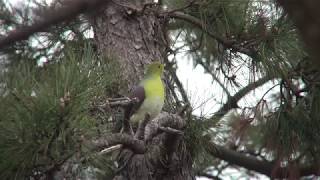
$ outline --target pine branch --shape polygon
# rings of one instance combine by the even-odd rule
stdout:
[[[275,163],[267,161],[263,161],[256,158],[255,157],[246,155],[233,150],[231,150],[222,146],[218,145],[215,144],[205,137],[205,143],[207,146],[205,147],[207,152],[216,157],[229,163],[240,166],[249,170],[255,171],[257,172],[273,178],[288,178],[290,174],[289,173],[290,171],[288,167],[283,167],[279,169],[274,174],[274,167],[276,166]],[[300,166],[299,169],[300,176],[320,175],[319,174],[320,167],[317,165],[313,165],[315,166]]]
[[[224,47],[240,53],[248,55],[250,57],[255,57],[256,53],[257,53],[254,49],[250,49],[243,47],[239,46],[234,40],[230,40],[223,38],[216,34],[212,32],[208,31],[208,30],[205,24],[199,19],[193,16],[180,12],[175,12],[165,11],[159,14],[160,17],[169,17],[177,19],[183,20],[192,24],[196,26],[201,29],[211,37],[224,46]]]
[[[70,21],[76,17],[80,14],[88,11],[100,6],[109,1],[99,0],[70,0],[64,2],[64,4],[61,8],[57,9],[48,10],[43,14],[39,15],[42,19],[35,22],[29,26],[22,26],[8,33],[8,35],[0,39],[0,49],[10,45],[18,41],[26,40],[32,35],[38,32],[42,32],[52,26],[60,23],[64,21]]]
[[[227,102],[215,113],[215,116],[223,116],[230,110],[234,108],[238,108],[238,101],[240,100],[250,92],[258,87],[263,85],[270,80],[274,78],[275,77],[266,76],[254,82],[249,84],[243,88],[239,90],[236,94],[228,98]]]

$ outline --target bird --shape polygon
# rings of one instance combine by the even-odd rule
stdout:
[[[149,119],[153,119],[160,113],[162,109],[164,104],[165,94],[165,88],[163,83],[161,79],[164,69],[164,65],[158,61],[148,64],[146,70],[144,77],[137,86],[134,87],[129,97],[131,99],[135,99],[137,102],[128,107],[125,111],[125,118],[127,118],[133,126],[136,126],[140,121],[144,120],[146,115],[149,115]]]
[[[132,103],[125,108],[123,125],[120,131],[122,133],[128,133],[133,135],[133,131],[131,125],[132,124],[135,128],[142,121],[145,119],[146,115],[149,115],[148,119],[150,120],[156,117],[160,113],[162,109],[164,104],[165,94],[165,88],[163,83],[161,79],[164,69],[164,65],[158,61],[156,61],[146,66],[146,71],[144,77],[137,86],[133,88],[129,96],[131,100],[135,99],[135,103]],[[103,150],[100,153],[102,154],[122,148],[121,144],[116,145]]]

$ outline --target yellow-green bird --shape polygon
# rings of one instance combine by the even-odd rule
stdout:
[[[125,117],[131,121],[135,126],[140,121],[144,119],[147,112],[150,116],[150,120],[151,119],[155,118],[161,111],[164,104],[165,94],[165,89],[161,77],[164,69],[164,65],[159,62],[155,62],[148,65],[146,71],[145,75],[143,79],[139,84],[139,85],[134,88],[130,96],[131,99],[136,98],[138,102],[135,104],[127,108],[125,112]]]

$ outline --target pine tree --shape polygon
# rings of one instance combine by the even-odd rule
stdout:
[[[35,0],[15,6],[6,1],[0,1],[0,33],[4,35],[0,40],[1,63],[0,110],[0,179],[7,179],[188,179],[203,177],[218,179],[233,175],[228,172],[236,168],[238,176],[253,177],[287,178],[312,177],[319,175],[320,114],[319,66],[314,65],[318,56],[317,44],[303,27],[303,23],[314,29],[315,37],[319,36],[317,26],[311,26],[311,21],[302,21],[293,8],[306,13],[305,6],[291,6],[282,1],[277,2],[245,0],[149,1],[112,1],[92,0],[40,2]],[[165,64],[166,103],[162,114],[137,129],[138,135],[134,137],[120,131],[124,125],[123,106],[134,102],[125,98],[130,90],[142,78],[145,65],[158,59]],[[194,114],[195,105],[193,99],[177,76],[179,57],[182,53],[187,55],[195,68],[201,66],[206,74],[210,75],[217,88],[223,95],[216,105],[218,110],[210,115],[200,116]],[[262,97],[251,97],[252,92],[264,91]],[[316,17],[312,10],[310,17]]]

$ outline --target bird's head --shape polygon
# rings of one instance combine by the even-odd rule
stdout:
[[[164,65],[162,64],[158,61],[154,62],[150,64],[147,66],[146,75],[159,75],[161,76],[163,72],[164,68]]]

